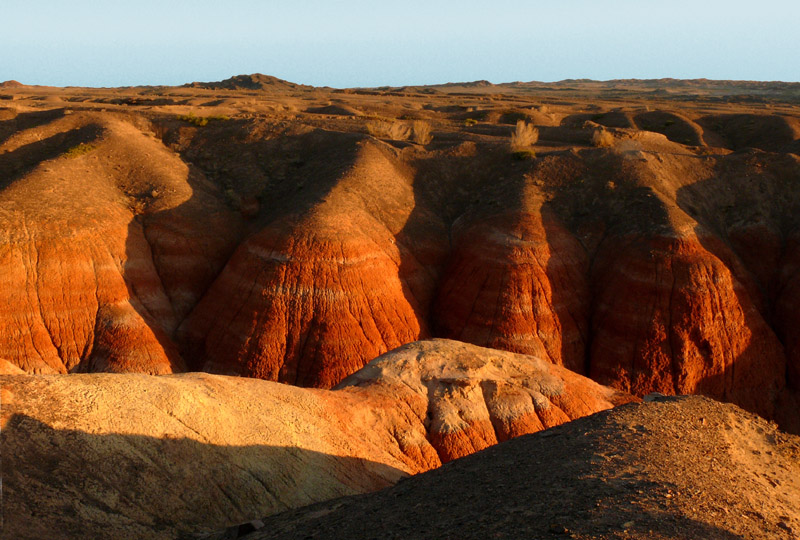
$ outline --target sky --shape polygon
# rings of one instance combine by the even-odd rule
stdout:
[[[636,0],[465,0],[455,1],[275,0],[139,0],[131,3],[112,0],[0,0],[0,16],[5,22],[0,38],[0,81],[12,79],[28,84],[67,86],[177,85],[195,81],[218,81],[237,74],[263,73],[302,84],[339,87],[431,84],[486,79],[495,83],[517,81],[555,81],[570,78],[696,78],[800,81],[800,1]]]

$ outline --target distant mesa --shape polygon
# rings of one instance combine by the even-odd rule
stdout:
[[[436,86],[447,87],[462,87],[475,88],[492,87],[496,85],[487,80],[476,80],[478,81],[466,82],[456,82],[446,83]]]
[[[1,83],[0,84],[0,88],[17,88],[25,86],[25,85],[15,80],[9,80]]]
[[[285,88],[292,89],[308,87],[305,85],[300,85],[272,76],[257,73],[249,75],[238,75],[222,81],[214,82],[194,82],[184,85],[184,87],[214,89],[243,90],[259,90]]]

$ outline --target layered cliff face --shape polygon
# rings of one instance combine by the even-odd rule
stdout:
[[[0,357],[32,373],[79,371],[137,371],[161,373],[187,369],[257,377],[306,386],[332,387],[381,353],[417,339],[438,336],[536,356],[634,394],[704,393],[774,418],[780,402],[797,388],[800,357],[796,324],[800,176],[795,119],[765,115],[707,115],[661,111],[562,116],[562,126],[543,126],[536,159],[514,160],[507,147],[508,126],[441,123],[432,145],[412,144],[355,116],[336,118],[313,114],[213,121],[201,127],[155,112],[130,115],[92,112],[56,113],[20,113],[3,121],[2,263],[5,286],[0,289],[2,341]],[[605,129],[608,148],[591,148],[594,133]],[[767,138],[772,125],[782,127],[774,140]]]
[[[4,510],[4,533],[19,538],[79,538],[102,536],[118,538],[174,538],[190,532],[207,531],[335,497],[379,490],[411,474],[425,471],[512,437],[535,432],[636,399],[632,396],[602,386],[541,359],[444,340],[413,343],[380,357],[346,380],[337,390],[304,389],[266,381],[197,373],[157,377],[138,374],[86,374],[43,377],[21,375],[1,377]]]
[[[3,188],[0,194],[0,258],[3,271],[3,285],[0,289],[0,355],[31,373],[56,373],[89,371],[128,371],[163,374],[184,369],[184,363],[171,338],[176,326],[207,287],[227,255],[232,238],[229,214],[214,187],[193,176],[189,166],[126,116],[95,113],[47,116],[44,125],[20,129],[2,143],[0,158]]]
[[[182,329],[184,343],[199,344],[203,370],[252,376],[307,386],[330,387],[375,357],[398,346],[429,335],[425,313],[434,285],[434,269],[426,267],[426,253],[418,248],[415,237],[406,232],[410,219],[426,221],[412,225],[423,234],[445,237],[443,224],[431,215],[410,217],[416,206],[410,176],[390,153],[362,137],[319,133],[303,141],[319,152],[321,147],[340,166],[318,172],[329,176],[307,190],[313,192],[289,195],[293,207],[278,219],[269,219],[241,243],[231,260]],[[320,192],[319,183],[329,188]]]

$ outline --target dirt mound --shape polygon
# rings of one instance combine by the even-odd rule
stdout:
[[[2,428],[4,508],[4,532],[18,538],[173,538],[188,531],[212,530],[256,517],[344,495],[374,491],[399,480],[515,436],[537,431],[634,399],[538,359],[441,340],[410,344],[375,361],[333,391],[304,389],[258,380],[195,374],[156,377],[136,374],[115,375],[11,376],[2,378]]]
[[[631,113],[619,111],[608,111],[610,112],[585,113],[570,115],[562,119],[560,126],[571,127],[579,127],[588,121],[607,127],[618,128],[632,128],[637,127]]]
[[[705,142],[703,138],[703,131],[701,127],[694,122],[683,116],[672,112],[662,111],[652,111],[649,112],[637,114],[634,119],[636,127],[640,129],[661,133],[665,135],[670,140],[678,143],[697,146],[702,146]]]
[[[773,115],[739,114],[737,115],[716,115],[703,117],[697,120],[698,124],[719,136],[725,143],[725,147],[735,150],[752,147],[767,151],[784,151],[793,143],[800,138],[800,120],[783,116]]]
[[[242,537],[229,530],[226,538],[268,539],[275,538],[432,538],[493,538],[662,539],[693,538],[730,539],[795,538],[800,528],[800,514],[797,509],[800,498],[800,439],[778,432],[774,426],[735,407],[698,397],[679,397],[617,408],[530,436],[516,439],[410,479],[379,493],[335,500],[264,519],[256,531]]]
[[[409,405],[419,416],[426,415],[426,437],[444,463],[520,435],[538,431],[633,400],[632,396],[599,385],[539,358],[491,350],[448,340],[432,340],[409,344],[376,359],[341,383],[336,389],[363,389],[369,394],[384,394]]]
[[[351,107],[339,105],[328,105],[320,107],[312,107],[305,110],[309,113],[330,115],[349,116],[361,116],[364,114]]]
[[[25,86],[21,83],[15,80],[8,80],[1,83],[0,84],[0,88],[17,88]]]

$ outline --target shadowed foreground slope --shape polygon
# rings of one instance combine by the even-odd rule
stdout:
[[[487,538],[666,539],[710,539],[723,540],[796,538],[800,530],[800,438],[776,431],[775,426],[737,407],[700,397],[680,397],[619,407],[542,432],[512,440],[406,481],[378,493],[338,499],[264,519],[263,528],[240,538],[250,540],[294,538],[333,539],[483,539]],[[208,538],[237,538],[231,532]]]
[[[409,344],[374,361],[335,391],[306,389],[259,380],[204,374],[150,376],[139,374],[12,375],[2,377],[2,445],[4,533],[19,539],[110,537],[117,539],[172,538],[181,533],[213,530],[235,523],[340,496],[373,491],[511,437],[543,429],[635,399],[540,359],[443,340]]]

